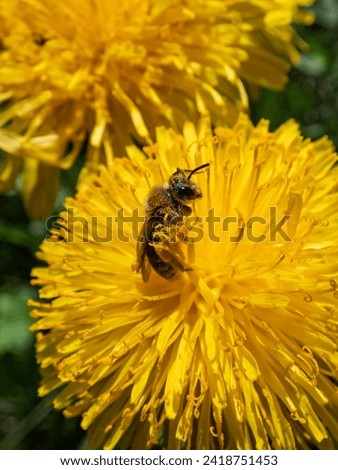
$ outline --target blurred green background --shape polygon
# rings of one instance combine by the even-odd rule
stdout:
[[[78,418],[67,420],[58,412],[47,406],[48,400],[42,400],[37,397],[39,375],[34,356],[34,339],[28,328],[31,321],[26,303],[29,298],[37,298],[36,290],[29,285],[31,269],[38,264],[34,255],[37,249],[47,232],[44,222],[29,220],[24,211],[20,198],[16,191],[0,196],[0,449],[80,449],[85,447],[85,435],[80,427]],[[258,101],[252,104],[252,118],[255,123],[262,117],[270,119],[272,129],[293,116],[300,124],[304,135],[315,139],[325,134],[338,146],[338,0],[319,0],[312,9],[316,14],[316,22],[310,27],[298,27],[299,34],[309,45],[309,51],[303,58],[299,66],[291,71],[289,84],[285,90],[279,93],[264,91]],[[63,175],[62,186],[55,213],[61,210],[64,199],[67,195],[72,195],[80,165]]]

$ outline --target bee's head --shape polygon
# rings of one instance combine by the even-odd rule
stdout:
[[[198,198],[202,197],[202,193],[198,185],[190,180],[191,176],[196,172],[201,169],[209,165],[210,164],[205,164],[198,167],[193,170],[183,170],[179,169],[173,174],[169,180],[169,185],[172,191],[173,197],[181,203],[185,203],[190,202]]]

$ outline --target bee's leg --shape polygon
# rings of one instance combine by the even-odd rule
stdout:
[[[157,254],[161,260],[173,267],[183,272],[186,271],[190,271],[193,269],[185,265],[185,258],[183,253],[180,247],[178,242],[172,243],[174,242],[163,242],[153,245]]]

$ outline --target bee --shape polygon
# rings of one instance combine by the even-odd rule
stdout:
[[[35,44],[39,46],[43,46],[48,40],[42,34],[38,33],[33,33],[33,40]]]
[[[191,181],[191,177],[200,170],[210,165],[209,162],[191,170],[183,170],[178,168],[171,176],[167,182],[152,188],[146,200],[144,209],[145,215],[145,221],[139,234],[137,245],[137,258],[134,268],[135,273],[141,271],[144,283],[148,281],[150,274],[150,267],[154,269],[159,275],[168,280],[174,277],[177,270],[184,271],[192,270],[191,268],[184,266],[183,257],[177,238],[173,241],[169,240],[170,236],[171,228],[177,229],[183,221],[183,217],[188,216],[192,213],[192,209],[189,205],[195,200],[202,197],[202,193],[197,184]],[[168,247],[168,241],[171,249]]]

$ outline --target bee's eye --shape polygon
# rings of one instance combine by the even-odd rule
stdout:
[[[178,182],[176,186],[180,197],[189,198],[193,197],[195,193],[194,189],[188,186],[187,186],[181,182]]]

